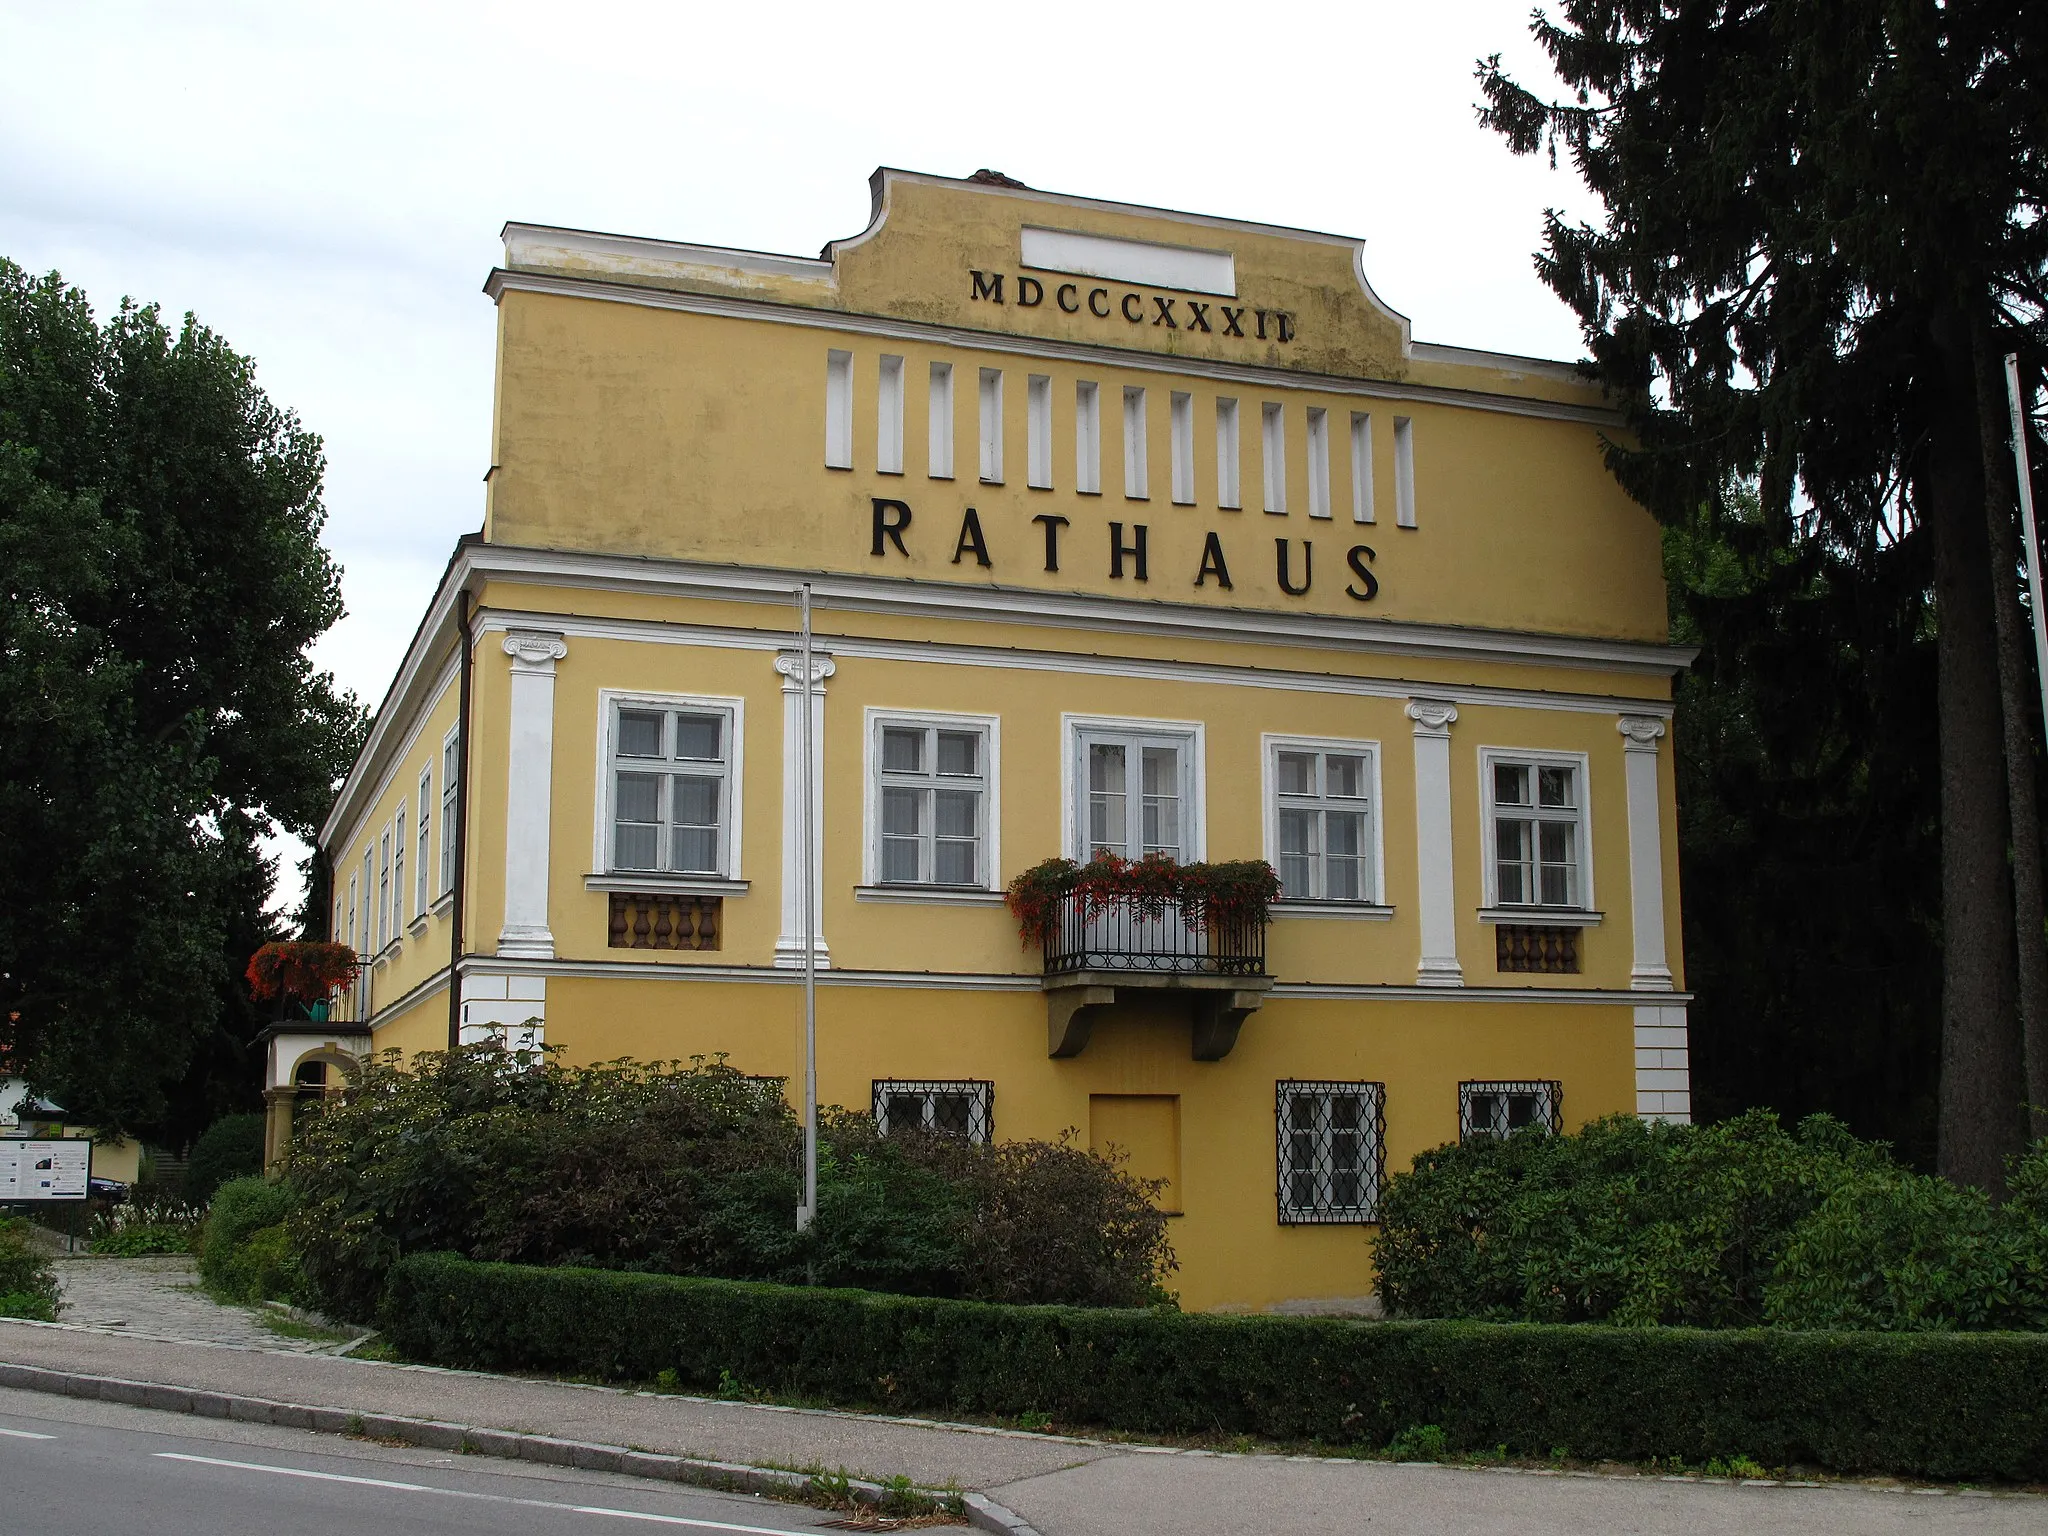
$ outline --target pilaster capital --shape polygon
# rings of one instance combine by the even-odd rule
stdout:
[[[510,630],[503,637],[502,650],[512,659],[512,671],[553,675],[557,662],[565,657],[567,652],[566,639],[561,633],[529,630]]]
[[[802,678],[803,658],[799,652],[782,652],[777,654],[774,664],[776,672],[783,677],[782,689],[786,693],[802,692]],[[810,679],[813,692],[822,693],[825,680],[835,674],[836,664],[830,655],[814,651],[812,655]]]
[[[1624,738],[1624,752],[1644,753],[1654,756],[1658,751],[1657,741],[1667,733],[1666,722],[1658,716],[1635,715],[1621,715],[1617,721],[1617,729]]]
[[[1406,704],[1405,713],[1414,723],[1414,734],[1418,737],[1448,737],[1450,725],[1459,717],[1456,705],[1447,700],[1428,698],[1413,698]]]

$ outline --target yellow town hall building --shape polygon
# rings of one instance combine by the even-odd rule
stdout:
[[[488,1038],[547,1041],[573,1061],[723,1054],[743,1072],[792,1079],[802,1046],[801,786],[814,784],[818,1068],[821,1099],[977,1137],[1080,1137],[1162,1180],[1187,1306],[1343,1310],[1372,1292],[1371,1227],[1383,1174],[1447,1139],[1620,1112],[1686,1119],[1689,1103],[1670,730],[1673,673],[1656,528],[1602,467],[1613,411],[1569,366],[1424,343],[1372,292],[1354,239],[1036,192],[987,172],[966,181],[880,170],[868,229],[811,259],[515,224],[486,290],[499,309],[495,420],[484,529],[459,545],[320,839],[334,874],[334,928],[367,962],[341,1023],[273,1040],[270,1086],[283,1095],[311,1063]],[[1020,869],[1098,852],[1273,863],[1285,884],[1269,925],[1225,943],[1188,921],[1098,914],[1027,947],[1000,893]],[[797,629],[799,583],[814,593],[813,688],[805,690]]]

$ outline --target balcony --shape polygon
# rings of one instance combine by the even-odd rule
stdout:
[[[1201,902],[1073,888],[1053,897],[1042,914],[1043,986],[1048,1001],[1049,1055],[1068,1059],[1083,1052],[1096,1025],[1115,1004],[1162,997],[1186,1001],[1191,1017],[1193,1057],[1205,1061],[1220,1060],[1233,1049],[1244,1020],[1260,1007],[1272,983],[1265,964],[1266,905],[1220,917]]]

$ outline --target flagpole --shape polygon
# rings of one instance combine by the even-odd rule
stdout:
[[[814,750],[811,585],[804,582],[799,589],[800,625],[800,740],[798,885],[802,911],[804,1034],[804,1150],[802,1197],[796,1215],[796,1228],[800,1233],[812,1226],[817,1208],[818,1095],[816,1061],[816,901],[815,897]]]
[[[2008,353],[2004,358],[2024,541],[2025,565],[2030,597],[2037,662],[2037,673],[2042,691],[2044,732],[2048,732],[2048,611],[2044,611],[2043,590],[2027,435],[2027,415],[2023,404],[2017,354]]]

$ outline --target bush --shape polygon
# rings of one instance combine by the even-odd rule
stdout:
[[[1142,1303],[1174,1262],[1148,1188],[1093,1153],[1066,1145],[1015,1142],[989,1149],[922,1134],[880,1139],[869,1116],[827,1109],[821,1116],[819,1214],[808,1233],[794,1232],[801,1137],[777,1084],[751,1079],[720,1062],[563,1066],[552,1053],[511,1053],[485,1046],[368,1064],[346,1097],[308,1123],[294,1151],[292,1179],[304,1201],[288,1227],[318,1305],[333,1315],[365,1319],[374,1312],[390,1265],[403,1254],[448,1248],[480,1260],[598,1267],[880,1289],[903,1293],[1119,1304]]]
[[[280,1224],[257,1229],[224,1256],[216,1267],[215,1290],[226,1299],[246,1303],[275,1300],[298,1304],[310,1299],[301,1266],[285,1225]]]
[[[41,1321],[55,1321],[61,1304],[55,1268],[49,1256],[32,1244],[29,1224],[24,1220],[0,1217],[0,1317],[24,1318]]]
[[[1361,1323],[1330,1319],[1185,1315],[1166,1309],[1027,1307],[577,1269],[478,1264],[450,1255],[412,1255],[394,1266],[380,1322],[394,1345],[413,1357],[462,1368],[548,1371],[712,1389],[732,1384],[857,1407],[944,1414],[1047,1415],[1064,1425],[1176,1434],[1246,1434],[1339,1447],[1431,1446],[1439,1449],[1640,1461],[1655,1458],[1827,1467],[1951,1478],[2048,1479],[2048,1338],[2023,1334],[1900,1334],[1501,1325],[1456,1321]]]
[[[183,1197],[194,1206],[207,1206],[220,1186],[232,1179],[262,1174],[266,1119],[260,1112],[227,1116],[214,1122],[197,1139],[186,1167]]]
[[[191,1225],[167,1223],[131,1223],[109,1229],[91,1238],[91,1251],[96,1255],[122,1257],[186,1254],[193,1252],[200,1229]]]
[[[296,1201],[291,1186],[257,1177],[246,1177],[228,1181],[218,1189],[207,1217],[200,1246],[199,1271],[207,1286],[236,1299],[254,1299],[242,1288],[247,1274],[239,1252],[260,1231],[279,1227],[292,1212]]]
[[[1811,1327],[2039,1327],[2048,1319],[2048,1148],[2038,1148],[2015,1172],[2016,1197],[2001,1211],[1980,1195],[1901,1168],[1881,1145],[1858,1141],[1837,1122],[1816,1115],[1788,1134],[1766,1110],[1710,1126],[1647,1125],[1633,1117],[1613,1117],[1563,1137],[1532,1131],[1422,1153],[1385,1191],[1377,1262],[1380,1292],[1391,1316],[1746,1327],[1773,1321]]]

